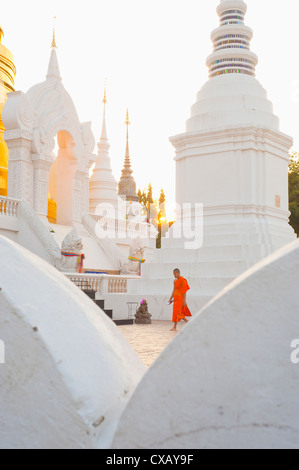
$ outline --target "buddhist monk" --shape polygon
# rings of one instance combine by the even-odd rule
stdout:
[[[175,269],[173,273],[175,278],[174,283],[174,288],[170,298],[169,303],[174,302],[173,311],[173,319],[174,327],[170,331],[177,331],[177,325],[182,319],[185,323],[189,323],[186,317],[190,317],[191,315],[190,311],[187,306],[186,297],[187,292],[190,288],[186,279],[182,277],[179,269]]]

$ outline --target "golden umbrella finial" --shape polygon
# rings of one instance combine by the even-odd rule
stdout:
[[[129,152],[129,127],[130,123],[129,114],[129,110],[127,109],[125,125],[127,126],[127,130],[126,143],[126,158],[129,158],[130,153]]]
[[[1,27],[0,25],[0,44],[2,40],[2,39],[4,36],[4,32],[2,28]]]
[[[127,109],[126,119],[125,123],[126,125],[130,125],[129,114],[129,110]]]
[[[53,18],[53,36],[52,41],[51,48],[57,48],[56,40],[55,31],[56,20],[56,16],[54,17]]]
[[[107,104],[107,78],[105,79],[104,88],[104,94],[103,103],[106,104]]]

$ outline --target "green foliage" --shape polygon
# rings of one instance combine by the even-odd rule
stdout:
[[[299,155],[297,152],[293,152],[290,156],[289,175],[289,208],[291,213],[290,222],[291,225],[294,229],[298,237],[299,235]]]
[[[150,183],[147,190],[147,204],[149,205],[154,203],[153,194],[153,189],[151,183]]]
[[[150,182],[147,189],[146,188],[142,192],[139,188],[138,195],[139,199],[139,203],[143,206],[146,213],[148,222],[151,222],[158,230],[158,234],[156,243],[156,247],[161,249],[161,241],[163,234],[163,227],[165,231],[165,223],[168,229],[166,218],[166,197],[163,189],[161,189],[159,199],[158,201],[155,201],[153,195],[153,188]]]
[[[139,203],[143,206],[145,207],[146,206],[147,196],[145,191],[145,189],[142,193],[140,189],[139,190],[137,194],[139,198]]]

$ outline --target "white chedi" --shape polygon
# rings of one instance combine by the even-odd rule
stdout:
[[[144,266],[142,280],[134,292],[141,294],[145,288],[153,295],[168,295],[168,275],[178,263],[188,279],[192,293],[207,301],[248,268],[296,238],[289,221],[288,174],[289,154],[293,139],[280,131],[278,117],[274,114],[272,105],[265,90],[255,77],[257,58],[250,50],[250,43],[253,33],[244,23],[247,7],[244,1],[237,0],[222,1],[217,8],[220,21],[219,27],[212,32],[213,52],[208,58],[209,79],[200,90],[183,133],[169,138],[175,149],[176,179],[176,200],[178,207],[175,224],[169,229],[169,239],[162,239],[162,250],[155,256],[154,264]]]
[[[100,141],[98,144],[98,154],[94,169],[90,179],[89,188],[89,209],[92,214],[96,214],[100,211],[108,210],[110,212],[114,213],[114,217],[117,218],[118,214],[117,215],[119,203],[117,192],[117,183],[113,175],[111,167],[111,162],[109,154],[110,145],[108,141],[106,122],[106,106],[107,102],[106,87],[103,102],[104,106],[103,115],[102,131]]]
[[[65,449],[90,449],[109,448],[120,416],[127,401],[145,371],[145,367],[110,318],[93,302],[62,274],[38,257],[5,238],[0,236],[0,253],[2,265],[6,268],[0,270],[0,314],[1,336],[6,348],[6,364],[0,367],[0,402],[6,405],[0,407],[0,421],[6,425],[0,427],[0,448]]]

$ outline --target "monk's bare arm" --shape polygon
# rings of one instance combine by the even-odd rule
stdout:
[[[173,299],[174,295],[175,288],[174,287],[171,295],[171,296],[169,300],[169,303],[171,303]]]

